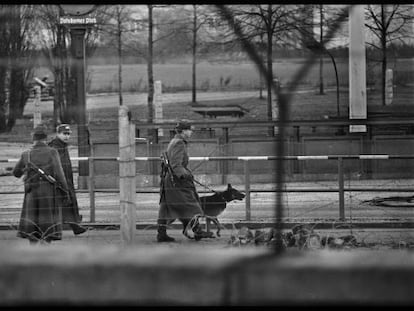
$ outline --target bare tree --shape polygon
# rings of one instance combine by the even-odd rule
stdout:
[[[109,39],[115,39],[117,48],[118,62],[118,83],[119,105],[122,106],[123,104],[123,89],[122,70],[124,43],[124,34],[131,31],[128,25],[131,23],[131,10],[127,7],[123,5],[115,5],[113,6],[108,6],[104,14],[105,14],[107,20],[105,29],[101,31],[107,34]]]
[[[378,5],[368,5],[366,11],[366,26],[374,36],[374,40],[371,42],[367,42],[367,44],[380,51],[381,55],[380,61],[382,70],[381,79],[382,102],[385,106],[386,98],[385,90],[386,88],[386,76],[385,76],[388,64],[387,50],[392,42],[405,42],[412,34],[412,22],[414,17],[413,14],[412,5],[388,4],[390,5],[382,4]]]
[[[9,53],[9,46],[8,42],[9,40],[8,27],[10,14],[8,14],[8,5],[0,5],[0,40],[3,42],[0,45],[0,59],[2,60],[0,63],[0,133],[6,130],[7,119],[8,105],[7,97],[8,93],[6,86],[8,67],[7,61]]]
[[[153,5],[147,5],[148,9],[148,54],[147,58],[148,92],[147,102],[148,112],[148,122],[151,123],[153,122],[153,116],[154,112],[153,111],[154,89],[153,65]]]
[[[30,29],[33,29],[33,8],[29,5],[0,5],[0,37],[2,41],[0,49],[0,57],[3,61],[0,64],[0,131],[10,131],[14,126],[16,119],[23,116],[24,107],[29,96],[29,82],[32,76],[34,66],[33,47],[28,38],[30,35]]]
[[[42,5],[36,7],[37,11],[37,16],[41,23],[40,27],[45,32],[39,34],[39,40],[42,52],[46,56],[47,66],[53,75],[55,92],[53,102],[53,121],[55,125],[61,122],[70,123],[74,113],[69,107],[74,106],[74,86],[70,78],[69,63],[67,52],[67,39],[69,35],[68,31],[64,26],[59,24],[59,16],[61,13],[58,5]]]
[[[30,90],[29,87],[29,82],[33,75],[34,63],[35,61],[33,55],[33,45],[26,39],[30,34],[30,29],[33,25],[33,8],[30,6],[12,6],[11,17],[12,15],[12,22],[10,30],[10,44],[11,51],[10,56],[10,79],[9,90],[10,94],[9,99],[9,112],[7,126],[7,130],[11,130],[13,128],[16,119],[23,116],[24,107],[29,97]]]
[[[154,81],[153,68],[153,64],[154,58],[153,60],[154,53],[153,49],[155,40],[154,39],[154,33],[153,35],[154,28],[153,11],[155,7],[161,8],[166,6],[157,6],[149,4],[147,5],[148,11],[148,45],[147,66],[148,80],[148,99],[147,103],[148,107],[148,122],[153,123],[154,111],[153,105],[154,95]],[[148,135],[157,143],[157,129],[148,129]],[[160,38],[156,39],[160,41]]]
[[[325,34],[329,32],[331,24],[336,24],[336,20],[346,20],[348,16],[342,5],[333,7],[320,4],[316,8],[311,5],[304,5],[302,8],[302,14],[297,14],[293,21],[296,26],[296,30],[300,35],[301,39],[300,40],[302,47],[306,48],[319,55],[319,94],[324,96],[323,65],[323,58],[325,54],[330,57],[335,71],[337,92],[337,117],[340,116],[339,91],[339,81],[338,72],[335,59],[334,57],[327,47],[330,42],[325,40]],[[313,33],[316,25],[319,29],[319,34]],[[320,18],[315,21],[315,9],[319,12],[316,15]]]
[[[294,27],[291,22],[291,16],[296,12],[297,8],[296,6],[288,5],[279,5],[268,4],[264,5],[251,5],[233,6],[232,9],[234,17],[244,30],[245,39],[251,41],[257,40],[261,37],[266,38],[266,52],[267,76],[265,78],[267,89],[267,116],[270,121],[272,118],[272,85],[274,77],[273,68],[273,48],[274,44],[283,40],[289,36],[289,33]],[[274,136],[273,128],[269,127],[269,136]]]
[[[197,27],[198,29],[197,22],[197,7],[194,3],[193,8],[193,30],[192,51],[192,103],[196,103],[196,71],[197,41]]]

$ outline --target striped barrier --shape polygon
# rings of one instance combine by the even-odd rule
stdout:
[[[196,161],[205,161],[228,160],[232,161],[237,160],[247,161],[258,160],[276,160],[280,159],[285,160],[327,160],[348,159],[373,160],[400,159],[414,159],[414,154],[408,155],[399,155],[377,154],[361,154],[359,155],[318,155],[296,156],[285,156],[281,157],[275,156],[225,156],[203,157],[189,157],[189,160]],[[71,160],[74,161],[86,161],[90,159],[93,160],[114,160],[119,161],[119,157],[72,157]],[[135,157],[135,161],[153,161],[160,160],[160,157]],[[0,159],[0,163],[11,162],[16,162],[20,159]]]
[[[414,155],[399,155],[377,154],[361,154],[359,155],[319,155],[297,156],[286,156],[282,157],[274,156],[226,156],[204,157],[189,157],[189,160],[198,161],[232,160],[240,160],[244,161],[259,160],[276,160],[280,159],[285,160],[336,160],[340,158],[345,159],[375,160],[398,159],[413,159]],[[119,161],[119,157],[72,157],[71,160],[74,161],[86,161],[90,159],[93,160],[114,160]],[[135,157],[135,161],[149,161],[160,160],[160,157]],[[11,162],[16,162],[20,159],[0,159],[0,163]]]

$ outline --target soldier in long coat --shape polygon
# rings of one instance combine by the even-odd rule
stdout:
[[[74,186],[73,177],[73,173],[72,166],[68,149],[68,143],[70,136],[72,132],[68,124],[62,124],[57,126],[56,131],[56,137],[50,141],[48,145],[53,148],[57,150],[61,161],[64,173],[69,189],[70,199],[69,204],[65,204],[62,208],[62,213],[63,223],[68,223],[70,226],[74,234],[77,235],[83,233],[88,230],[84,227],[79,225],[82,219],[79,213],[79,209]]]
[[[178,122],[175,128],[176,134],[169,144],[166,151],[171,170],[165,170],[161,177],[160,201],[160,205],[158,217],[158,227],[157,242],[173,242],[175,239],[167,235],[166,230],[166,225],[178,219],[182,222],[184,231],[193,217],[198,214],[203,214],[201,207],[201,203],[193,181],[193,176],[188,167],[189,158],[187,149],[188,139],[191,137],[193,128],[188,122]],[[195,239],[198,240],[212,236],[201,230],[199,224],[192,224]]]
[[[44,241],[51,243],[52,240],[61,240],[62,236],[61,202],[57,193],[62,188],[64,194],[68,187],[63,171],[59,156],[56,150],[47,146],[46,141],[47,135],[45,130],[41,125],[35,128],[33,135],[33,145],[31,149],[24,151],[13,169],[13,175],[18,178],[24,175],[24,187],[25,191],[22,211],[18,228],[17,237],[26,238],[32,243]],[[57,183],[52,183],[54,179]],[[56,188],[59,184],[60,188]]]

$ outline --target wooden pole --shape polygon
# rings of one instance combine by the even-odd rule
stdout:
[[[245,184],[245,190],[246,198],[245,196],[246,210],[246,220],[249,221],[251,220],[251,214],[250,195],[250,169],[249,162],[247,159],[245,162],[244,160],[244,164]]]
[[[91,155],[89,158],[89,187],[90,207],[90,221],[91,223],[95,222],[95,184],[94,163],[94,158],[93,160],[94,154],[93,146],[91,143]]]
[[[344,187],[344,183],[343,164],[343,158],[339,156],[338,161],[338,174],[339,202],[339,220],[344,221],[345,219],[345,210]]]
[[[120,225],[121,241],[124,247],[133,243],[136,229],[136,205],[135,207],[136,186],[135,171],[136,173],[135,152],[135,125],[130,123],[128,109],[126,106],[119,106],[119,173],[120,179],[119,183],[120,189]]]

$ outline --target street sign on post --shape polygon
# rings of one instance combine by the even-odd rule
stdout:
[[[73,4],[65,5],[61,4],[63,5],[59,5],[65,14],[73,16],[78,16],[85,15],[91,13],[96,9],[96,5],[81,5]]]
[[[85,75],[85,35],[87,28],[96,23],[96,18],[89,15],[95,10],[96,5],[59,5],[63,14],[59,19],[60,24],[67,26],[69,28],[71,36],[71,51],[73,58],[74,77],[76,82],[76,86],[75,90],[77,99],[76,108],[77,113],[76,118],[78,129],[78,153],[79,157],[90,157],[89,132],[86,125],[86,98]],[[89,170],[88,161],[82,160],[79,163],[78,187],[81,189],[86,189],[89,175]]]

